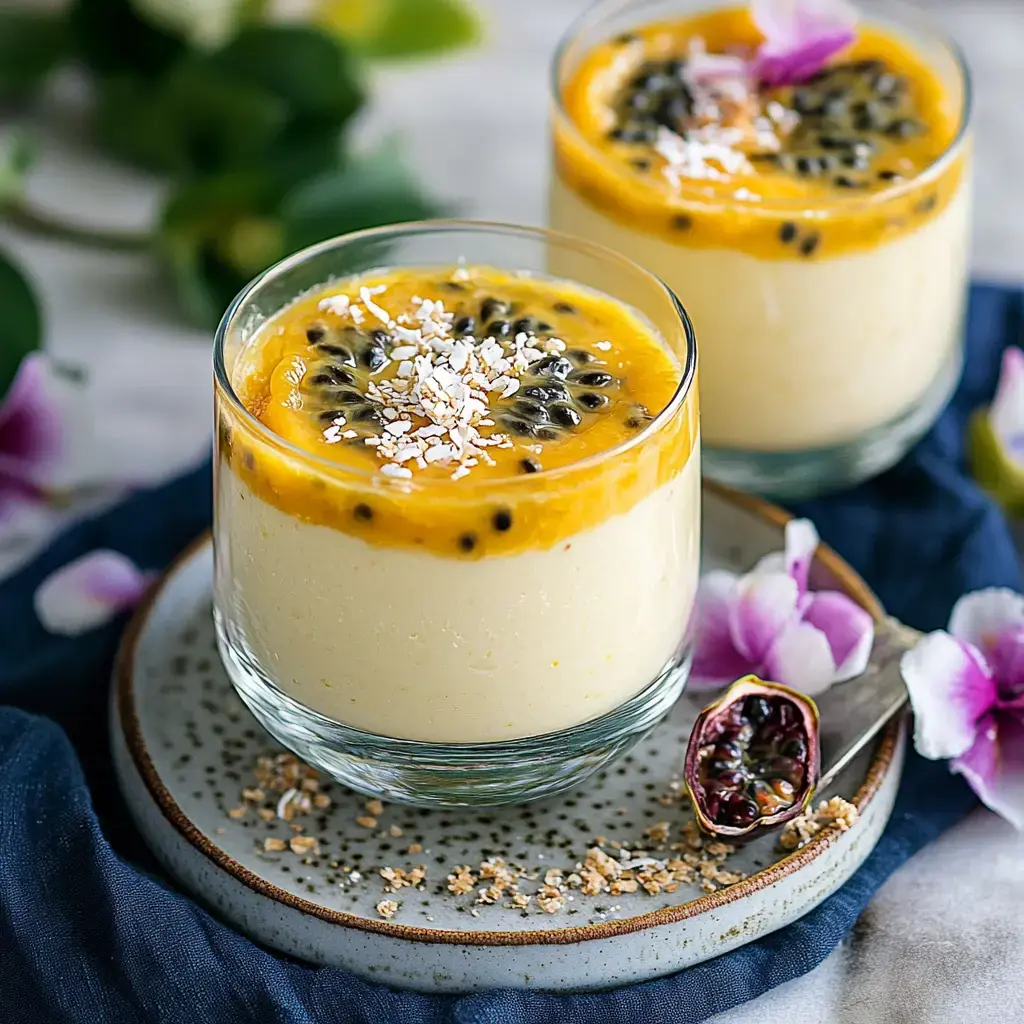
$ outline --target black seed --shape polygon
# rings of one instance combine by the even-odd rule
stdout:
[[[358,520],[365,521],[370,521],[373,517],[373,511],[371,507],[363,502],[355,506],[353,512],[354,517]]]
[[[554,440],[558,438],[558,431],[551,427],[540,427],[535,430],[535,435],[538,439],[545,440]]]
[[[870,166],[868,158],[865,155],[857,153],[849,153],[842,157],[842,164],[846,167],[857,170],[867,170]]]
[[[678,95],[670,95],[663,98],[654,112],[653,116],[656,123],[671,130],[676,130],[689,117],[691,110],[691,105],[686,96]]]
[[[576,314],[578,311],[574,306],[566,302],[558,302],[553,306],[554,311],[561,314],[572,315]]]
[[[856,189],[866,187],[863,183],[854,180],[844,175],[840,175],[834,179],[834,183],[837,187],[847,189]]]
[[[306,329],[306,338],[310,344],[316,344],[322,340],[326,335],[326,330],[323,326],[315,325]]]
[[[362,361],[372,372],[380,369],[387,361],[386,351],[381,347],[375,346],[371,346],[363,351],[362,356]]]
[[[391,339],[390,335],[384,330],[378,328],[371,331],[370,338],[373,342],[380,346],[386,345]]]
[[[743,708],[743,716],[755,724],[759,724],[767,720],[771,711],[771,704],[763,697],[752,695],[745,700]]]
[[[478,539],[474,533],[467,533],[459,536],[458,544],[461,550],[465,552],[471,552],[475,547]]]
[[[352,390],[344,390],[330,396],[330,400],[338,405],[349,406],[363,404],[364,400],[363,396],[357,392]]]
[[[845,67],[849,70],[856,73],[865,74],[876,73],[885,69],[882,61],[875,59],[866,59],[848,63]]]
[[[827,150],[846,149],[852,149],[858,144],[859,140],[854,138],[843,137],[828,135],[820,135],[818,138],[818,143],[822,148]]]
[[[490,297],[482,301],[480,316],[483,321],[488,321],[497,316],[503,316],[508,314],[511,309],[510,305],[505,301]]]
[[[573,373],[570,379],[574,382],[589,387],[604,387],[608,386],[614,382],[614,377],[609,373],[602,371],[589,371],[581,373]]]
[[[339,359],[345,364],[349,366],[356,366],[356,361],[350,350],[342,346],[331,344],[322,344],[318,346],[320,352],[334,356]]]
[[[531,436],[534,432],[534,427],[529,423],[524,420],[509,416],[505,416],[503,419],[504,424],[514,433],[520,436]]]
[[[535,473],[541,471],[541,467],[540,463],[533,459],[525,458],[520,461],[520,467],[523,472],[529,474]]]
[[[801,242],[799,248],[802,255],[809,256],[813,254],[818,247],[820,240],[820,236],[816,234],[812,234],[805,237]]]
[[[542,335],[549,332],[553,329],[551,324],[547,323],[548,322],[538,320],[535,326],[536,332]]]
[[[558,424],[569,427],[573,427],[577,426],[582,422],[582,418],[579,412],[569,404],[555,403],[548,406],[548,411],[552,419]]]
[[[339,409],[333,409],[331,410],[325,410],[318,415],[318,419],[322,422],[327,423],[331,423],[338,418],[347,416],[347,410]]]
[[[538,321],[532,317],[524,317],[514,322],[512,326],[512,334],[517,335],[520,333],[537,333],[538,326]]]
[[[649,170],[651,165],[649,161],[645,159],[635,159],[630,162],[633,168],[641,172],[645,172]]]
[[[379,419],[378,411],[372,406],[366,405],[353,414],[350,418],[355,422],[360,422],[375,421]]]
[[[750,154],[749,159],[755,162],[769,163],[774,164],[778,163],[778,156],[776,153],[768,152],[758,152]]]
[[[832,118],[840,116],[845,113],[847,105],[847,92],[836,90],[827,94],[821,108],[822,114],[826,117]]]
[[[323,385],[342,385],[353,384],[355,380],[354,376],[347,371],[339,367],[329,366],[322,371],[311,378],[312,384]]]
[[[899,180],[901,176],[898,172],[886,169],[878,171],[878,178],[882,180],[889,181]]]
[[[569,392],[565,387],[559,384],[548,384],[546,385],[531,385],[523,388],[521,394],[526,397],[539,399],[544,402],[561,400],[565,401],[569,400]]]
[[[534,374],[562,378],[566,377],[574,370],[570,361],[564,357],[551,355],[535,362],[531,368]]]
[[[639,404],[635,407],[635,411],[625,420],[625,424],[632,429],[638,429],[647,423],[651,418],[649,412],[644,405]]]
[[[599,409],[608,403],[609,399],[603,394],[592,392],[584,392],[578,396],[578,400],[579,404],[588,409],[593,410]]]
[[[512,523],[512,517],[511,512],[505,509],[502,509],[495,512],[492,521],[495,530],[502,532],[508,531],[511,527]]]
[[[454,322],[453,329],[456,334],[463,335],[467,335],[472,334],[476,326],[474,317],[470,316],[462,316]]]
[[[686,231],[692,229],[692,219],[690,216],[683,214],[677,214],[672,219],[672,226],[675,230],[682,231]]]
[[[804,156],[796,159],[795,166],[797,173],[803,176],[817,176],[821,171],[821,165],[817,159],[813,157]]]
[[[627,143],[639,143],[652,142],[654,138],[652,129],[644,124],[636,122],[630,122],[625,125],[617,127],[610,132],[609,136],[612,140]]]
[[[885,133],[891,137],[901,139],[906,139],[916,134],[921,130],[921,126],[917,121],[907,118],[902,118],[890,123],[885,129]]]
[[[575,363],[580,364],[588,364],[596,361],[596,357],[591,353],[587,351],[579,349],[565,351],[565,356],[570,359]]]
[[[512,330],[512,326],[510,322],[506,320],[495,320],[488,324],[485,330],[486,336],[491,337],[503,337],[509,335]]]
[[[791,222],[784,222],[779,229],[779,237],[782,242],[787,244],[792,242],[797,237],[797,228],[795,224]]]
[[[809,115],[813,116],[820,113],[817,96],[813,91],[805,89],[797,89],[793,96],[793,104],[796,111],[805,116]]]
[[[546,407],[540,402],[530,398],[523,398],[516,401],[513,406],[514,412],[523,417],[535,423],[542,424],[547,424],[550,420]]]
[[[638,40],[639,37],[633,33],[624,33],[614,38],[614,42],[618,45],[627,45]]]

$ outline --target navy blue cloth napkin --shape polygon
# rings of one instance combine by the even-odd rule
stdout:
[[[771,936],[669,978],[601,994],[566,996],[506,991],[455,998],[391,992],[332,968],[313,968],[275,956],[211,917],[157,873],[131,827],[112,783],[106,740],[106,697],[111,663],[122,622],[75,640],[47,636],[32,612],[32,593],[44,576],[75,556],[100,546],[117,548],[147,568],[160,568],[209,523],[210,495],[208,464],[163,488],[146,493],[60,537],[42,557],[0,587],[0,1019],[6,1022],[94,1021],[232,1024],[249,1021],[391,1024],[680,1024],[701,1021],[808,971],[821,962],[845,935],[880,884],[915,852],[961,818],[975,803],[966,787],[942,765],[910,757],[892,821],[873,853],[848,884],[803,919]],[[1024,343],[1024,292],[978,286],[972,291],[965,376],[957,397],[936,428],[899,467],[850,493],[801,505],[827,539],[861,571],[893,614],[924,629],[942,626],[959,594],[988,585],[1021,586],[1018,558],[1001,514],[964,473],[962,440],[967,413],[993,393],[1002,347]]]

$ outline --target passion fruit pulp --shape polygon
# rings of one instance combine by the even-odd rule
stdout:
[[[707,833],[731,839],[751,836],[772,830],[802,813],[810,802],[820,771],[818,712],[813,700],[787,687],[748,676],[734,683],[721,697],[702,711],[692,730],[685,758],[684,779],[699,826]]]

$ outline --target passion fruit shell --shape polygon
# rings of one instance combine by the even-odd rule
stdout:
[[[751,838],[778,827],[802,813],[811,801],[820,771],[819,714],[812,699],[790,688],[749,675],[737,681],[717,700],[703,709],[693,726],[685,758],[684,779],[699,827],[707,833],[727,839]]]

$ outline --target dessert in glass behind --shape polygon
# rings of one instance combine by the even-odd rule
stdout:
[[[657,273],[686,303],[701,339],[701,379],[705,469],[712,476],[743,488],[791,498],[856,482],[892,464],[930,425],[954,388],[960,366],[960,338],[969,232],[969,86],[960,56],[897,4],[877,5],[882,16],[858,24],[854,43],[799,85],[767,86],[746,75],[708,72],[708,54],[751,54],[762,38],[746,8],[707,9],[686,0],[605,0],[581,19],[559,51],[554,72],[554,168],[550,200],[552,225],[612,247]]]
[[[699,463],[692,337],[673,297],[661,284],[617,257],[543,233],[484,227],[426,225],[353,236],[299,255],[271,276],[319,261],[319,274],[305,271],[292,295],[279,287],[255,318],[244,310],[268,286],[258,281],[226,320],[224,379],[218,372],[217,607],[222,654],[238,690],[269,729],[304,757],[365,792],[421,803],[494,803],[557,791],[637,739],[676,698],[685,678],[699,549]],[[610,277],[621,279],[637,309],[592,288]],[[541,273],[560,261],[578,271],[572,282]],[[419,750],[430,763],[429,772],[405,761]]]

